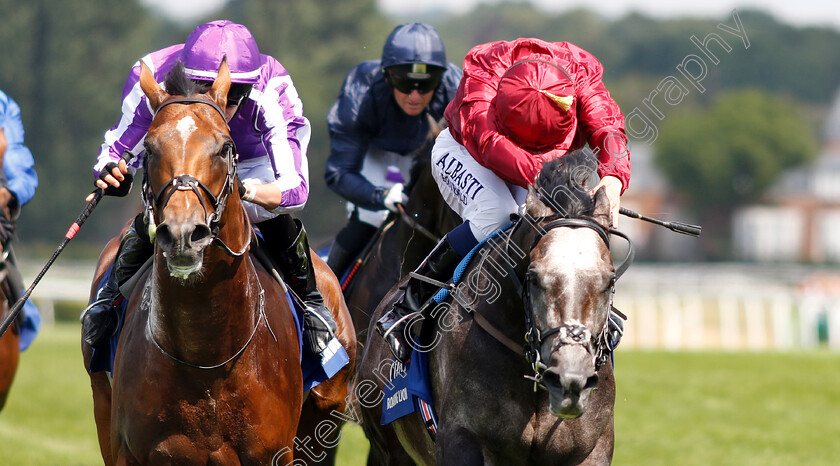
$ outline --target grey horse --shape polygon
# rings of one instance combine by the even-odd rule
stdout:
[[[606,343],[606,328],[617,274],[609,251],[610,225],[608,201],[603,190],[591,196],[584,185],[592,169],[583,153],[571,154],[546,164],[529,194],[525,212],[514,226],[481,246],[464,272],[462,280],[436,308],[413,327],[422,329],[414,347],[427,352],[430,384],[439,421],[434,441],[417,412],[399,419],[391,425],[409,456],[418,464],[468,465],[489,464],[610,464],[614,445],[613,415],[615,383]],[[365,349],[357,380],[383,389],[393,368],[392,354],[380,338],[370,338]],[[360,403],[366,435],[370,438],[380,437],[381,393],[371,389]],[[376,309],[372,322],[391,307],[405,278],[393,288]]]

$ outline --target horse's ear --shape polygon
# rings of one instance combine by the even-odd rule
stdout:
[[[612,225],[609,199],[606,193],[605,187],[601,187],[594,195],[595,207],[592,216],[597,223],[608,230]]]
[[[225,55],[220,65],[217,76],[208,95],[220,108],[226,108],[228,92],[231,86],[230,69]]]
[[[526,201],[526,211],[532,218],[551,216],[553,213],[550,208],[542,202],[537,191],[533,185],[529,185]]]
[[[146,96],[153,111],[156,111],[164,100],[169,97],[169,94],[161,88],[155,79],[153,74],[146,64],[141,59],[140,63],[141,67],[140,76],[140,86]]]

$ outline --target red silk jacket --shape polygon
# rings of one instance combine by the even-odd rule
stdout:
[[[551,43],[532,38],[522,38],[514,41],[502,41],[483,44],[473,48],[464,59],[464,74],[455,97],[446,108],[445,114],[451,134],[482,165],[507,182],[526,187],[532,184],[543,163],[583,147],[587,142],[599,158],[598,175],[613,175],[622,181],[622,193],[628,186],[630,175],[630,164],[624,116],[602,82],[603,66],[593,55],[568,42]],[[576,111],[577,123],[573,133],[552,147],[533,150],[520,147],[500,132],[492,105],[501,76],[513,64],[522,60],[542,60],[557,64],[565,70],[574,82],[575,96],[573,107]]]

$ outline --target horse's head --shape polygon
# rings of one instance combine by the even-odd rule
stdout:
[[[227,94],[231,84],[228,64],[223,60],[217,78],[210,88],[187,78],[180,63],[166,78],[166,91],[159,86],[150,70],[141,62],[140,84],[155,115],[145,139],[146,156],[145,160],[146,184],[144,191],[145,202],[156,225],[155,233],[157,245],[161,248],[171,275],[180,278],[187,278],[202,269],[205,248],[217,238],[225,207],[229,204],[228,212],[240,205],[236,195],[228,197],[235,189],[235,149],[228,129],[226,112]],[[247,231],[228,241],[247,242]]]
[[[584,155],[570,154],[556,161],[546,164],[528,196],[527,213],[539,227],[531,248],[526,283],[526,309],[530,350],[543,384],[549,391],[550,411],[555,417],[576,418],[585,410],[591,391],[599,381],[596,366],[609,315],[613,287],[616,277],[609,249],[609,206],[605,191],[599,190],[593,198],[589,194],[584,181],[593,171],[578,161]]]

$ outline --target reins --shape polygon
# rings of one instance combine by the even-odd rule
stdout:
[[[259,288],[259,299],[257,305],[257,312],[258,316],[253,329],[248,339],[243,346],[230,357],[224,361],[217,364],[206,366],[193,363],[179,359],[162,348],[152,333],[150,322],[148,322],[151,317],[151,309],[148,309],[147,314],[146,334],[148,339],[150,339],[159,352],[176,363],[192,368],[204,370],[213,370],[224,366],[238,358],[247,348],[253,340],[261,321],[265,321],[266,326],[274,340],[277,341],[277,338],[270,326],[265,315],[265,292],[257,280]],[[149,303],[153,301],[144,296],[143,303]],[[255,274],[257,272],[251,262],[251,267]],[[147,286],[143,293],[145,293],[151,288]]]
[[[540,349],[545,340],[556,334],[560,334],[560,340],[552,352],[565,345],[582,345],[594,357],[597,371],[605,364],[609,354],[607,340],[608,318],[598,335],[591,335],[591,331],[580,325],[563,325],[545,330],[540,329],[537,325],[530,299],[530,287],[531,273],[527,273],[523,279],[519,277],[514,267],[507,261],[501,261],[517,293],[522,299],[525,312],[525,345],[519,345],[497,328],[476,310],[466,309],[479,326],[504,345],[518,355],[524,355],[532,367],[534,375],[525,377],[534,381],[535,387],[546,388],[543,384],[543,373],[548,368],[541,359]],[[559,215],[533,219],[537,232],[531,246],[531,250],[550,231],[557,228],[587,228],[596,232],[609,249],[610,243],[610,235],[615,235],[627,241],[629,246],[627,254],[610,281],[610,299],[609,306],[612,310],[612,298],[617,280],[622,276],[633,262],[635,254],[632,242],[624,233],[614,229],[606,229],[592,219],[586,218],[563,218]],[[510,229],[505,241],[505,253],[511,258],[510,247],[514,231],[524,224],[524,219],[520,217],[514,227]],[[484,255],[485,260],[490,256]]]
[[[409,214],[407,212],[402,204],[397,204],[401,219],[408,225],[413,229],[417,231],[429,239],[436,243],[440,241],[442,238],[436,235],[422,225],[413,217]]]
[[[154,192],[148,179],[148,168],[147,163],[148,157],[144,158],[143,198],[147,220],[150,225],[155,223],[153,209],[156,204],[162,209],[166,206],[172,196],[178,191],[191,191],[196,195],[205,213],[205,223],[210,229],[212,238],[227,255],[238,257],[246,253],[250,245],[250,240],[238,251],[234,251],[219,238],[219,225],[229,194],[234,191],[237,171],[236,160],[236,149],[232,140],[225,144],[223,157],[227,164],[227,170],[225,182],[218,194],[214,194],[210,188],[190,174],[182,174],[165,183],[158,191]],[[172,104],[183,104],[187,105],[197,103],[208,105],[218,112],[227,127],[227,121],[223,111],[218,105],[211,101],[192,97],[182,97],[168,100],[160,105],[155,113],[155,118],[165,106]],[[214,209],[211,214],[202,192],[211,202]],[[250,222],[245,215],[246,226],[250,229]]]

